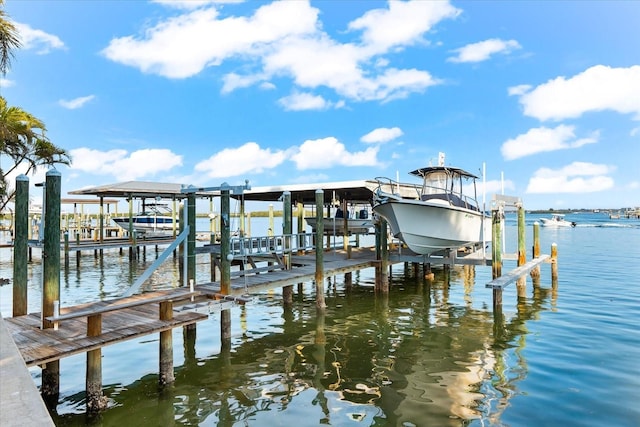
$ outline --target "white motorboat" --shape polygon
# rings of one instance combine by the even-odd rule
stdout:
[[[540,218],[541,225],[547,227],[575,227],[577,222],[568,221],[564,219],[565,215],[563,214],[552,214],[551,218]]]
[[[374,226],[372,219],[366,219],[347,218],[347,234],[369,234],[372,230]],[[345,222],[344,218],[323,218],[323,226],[324,234],[335,235],[344,235],[344,230]],[[305,220],[309,226],[311,226],[313,232],[316,231],[317,222],[315,217],[305,217]]]
[[[398,183],[387,178],[378,179],[379,186],[374,195],[373,212],[386,220],[394,237],[399,238],[416,254],[428,255],[451,249],[456,250],[463,247],[477,247],[491,240],[491,219],[483,211],[477,200],[475,184],[478,177],[462,169],[444,166],[444,155],[441,153],[439,166],[434,167],[430,166],[415,170],[409,174],[423,178],[422,186],[415,185],[416,197],[411,199],[389,191],[400,187]],[[466,182],[472,184],[473,197],[463,194],[463,186]]]
[[[112,218],[114,222],[124,230],[129,231],[130,221],[135,232],[139,233],[154,233],[161,234],[168,233],[178,228],[178,220],[173,218],[171,209],[165,204],[154,203],[145,205],[143,212],[130,218],[129,216]]]

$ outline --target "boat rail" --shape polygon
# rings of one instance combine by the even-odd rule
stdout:
[[[314,241],[315,233],[299,233],[297,234],[287,234],[270,236],[248,237],[233,237],[230,241],[230,251],[235,255],[245,256],[276,253],[284,254],[289,253],[293,253],[298,251],[315,249]]]
[[[446,188],[436,186],[401,183],[390,178],[384,177],[375,177],[378,185],[374,192],[375,197],[379,200],[392,198],[393,199],[413,198],[401,193],[399,188],[412,188],[416,193],[415,198],[422,201],[431,200],[441,200],[444,202],[450,202],[452,205],[473,210],[478,210],[479,206],[476,198],[454,191],[447,190]]]

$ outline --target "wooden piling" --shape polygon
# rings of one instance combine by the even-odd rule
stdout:
[[[518,203],[517,212],[517,219],[518,241],[518,253],[517,266],[523,266],[526,262],[526,243],[525,239],[526,235],[525,212],[523,205]],[[518,297],[522,297],[526,296],[526,276],[524,275],[519,277],[516,283]]]
[[[495,279],[501,276],[502,264],[502,259],[501,248],[502,244],[501,227],[501,219],[502,213],[501,209],[497,209],[492,211],[492,236],[493,234],[492,242],[492,278]]]
[[[389,249],[388,251],[387,226],[387,222],[382,217],[379,222],[380,230],[380,246],[379,250],[380,258],[380,266],[379,270],[376,270],[376,290],[385,293],[389,293],[389,274],[388,272],[391,266],[388,261]]]
[[[536,258],[540,256],[539,226],[539,224],[536,220],[533,225],[533,239],[532,258]],[[531,270],[530,275],[533,278],[540,278],[540,266],[536,266]]]
[[[230,269],[233,256],[230,252],[230,189],[225,189],[224,184],[221,193],[221,239],[220,250],[221,256],[220,263],[221,267],[220,282],[221,292],[224,296],[230,293]],[[221,325],[221,341],[223,346],[229,346],[231,339],[231,323],[230,310],[226,309],[221,311]]]
[[[284,245],[284,258],[285,268],[290,271],[291,268],[291,264],[292,232],[292,207],[291,192],[285,191],[283,194],[283,223]],[[283,286],[283,303],[290,306],[293,302],[293,285]]]
[[[86,404],[88,413],[96,413],[107,407],[107,399],[103,396],[102,385],[102,352],[100,348],[87,352],[86,367]],[[96,314],[87,317],[87,337],[94,337],[99,336],[102,332],[102,314]]]
[[[187,287],[190,280],[195,280],[196,274],[196,255],[195,251],[196,247],[196,196],[194,192],[187,193],[187,216],[186,220],[189,227],[189,233],[187,237],[187,283],[181,284]]]
[[[316,215],[315,251],[315,259],[316,263],[315,276],[316,298],[316,309],[321,310],[327,309],[324,296],[324,253],[323,242],[324,226],[323,217],[324,195],[324,191],[318,188],[315,193]]]
[[[46,179],[44,189],[44,232],[43,255],[43,279],[42,302],[42,329],[54,328],[54,323],[45,318],[54,315],[54,306],[60,299],[60,213],[61,175],[57,170],[52,168],[46,174]],[[41,391],[46,402],[57,402],[59,394],[59,360],[46,364],[42,372],[42,384]]]
[[[173,354],[172,333],[172,329],[160,332],[159,355],[159,384],[162,385],[173,383],[175,379],[173,367]],[[169,300],[160,303],[160,320],[171,320],[173,317],[173,302]]]
[[[28,300],[27,302],[28,288],[28,246],[29,224],[28,210],[29,196],[29,179],[24,175],[20,175],[16,177],[15,190],[15,216],[13,266],[13,316],[21,316],[27,314]]]
[[[553,243],[551,247],[551,256],[550,254],[551,262],[551,273],[552,285],[557,285],[558,275],[558,264],[557,255],[558,257],[557,244]]]
[[[501,248],[502,244],[501,235],[501,231],[502,209],[496,209],[492,211],[492,237],[493,235],[492,244],[492,278],[495,279],[501,276],[502,264],[502,259]],[[493,304],[494,314],[497,310],[501,311],[502,299],[502,288],[493,288]]]

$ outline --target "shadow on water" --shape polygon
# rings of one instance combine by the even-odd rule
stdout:
[[[282,306],[279,294],[267,293],[257,296],[253,304],[232,309],[233,337],[231,347],[219,347],[219,315],[213,314],[190,334],[181,329],[174,332],[174,354],[180,354],[181,365],[176,364],[174,385],[159,388],[157,374],[145,374],[129,384],[114,383],[103,386],[110,407],[94,419],[84,413],[85,391],[62,396],[57,408],[52,411],[56,425],[218,425],[346,425],[453,426],[499,423],[500,415],[517,389],[516,383],[528,375],[527,362],[522,351],[527,344],[527,323],[553,304],[554,291],[535,285],[530,297],[520,297],[510,313],[492,312],[490,301],[473,301],[480,295],[490,295],[490,290],[477,286],[475,267],[459,266],[450,270],[436,269],[434,281],[423,280],[422,272],[409,269],[394,272],[389,295],[376,295],[372,288],[373,273],[366,270],[354,274],[351,288],[337,278],[329,278],[325,286],[327,309],[324,313],[316,311],[312,284],[306,284],[295,293],[293,306]],[[157,361],[157,346],[145,346],[146,357]],[[216,348],[204,355],[201,347],[208,348]]]

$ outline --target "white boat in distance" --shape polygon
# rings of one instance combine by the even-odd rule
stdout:
[[[541,225],[547,227],[575,227],[577,222],[571,222],[564,219],[565,214],[552,214],[552,218],[540,218]]]
[[[347,218],[347,234],[369,234],[374,226],[372,219]],[[323,218],[323,226],[324,234],[335,235],[344,235],[344,218]],[[309,226],[311,226],[313,232],[315,232],[317,222],[315,217],[305,217],[305,220]]]
[[[459,168],[444,166],[444,157],[441,153],[439,167],[426,167],[412,171],[411,175],[422,177],[423,181],[422,186],[415,185],[416,199],[404,198],[392,192],[400,184],[387,178],[377,178],[379,186],[374,195],[373,212],[387,221],[394,237],[399,238],[416,254],[429,255],[449,249],[457,250],[462,247],[475,247],[491,241],[491,218],[486,215],[478,204],[475,185],[476,176]],[[463,184],[469,181],[473,184],[474,197],[463,195]]]
[[[173,230],[175,221],[175,228],[178,229],[178,219],[173,219],[171,209],[165,204],[159,204],[155,203],[146,205],[143,212],[131,218],[133,229],[138,233],[167,233]],[[112,218],[116,224],[126,231],[129,231],[130,219],[127,215],[127,217],[120,217]]]

